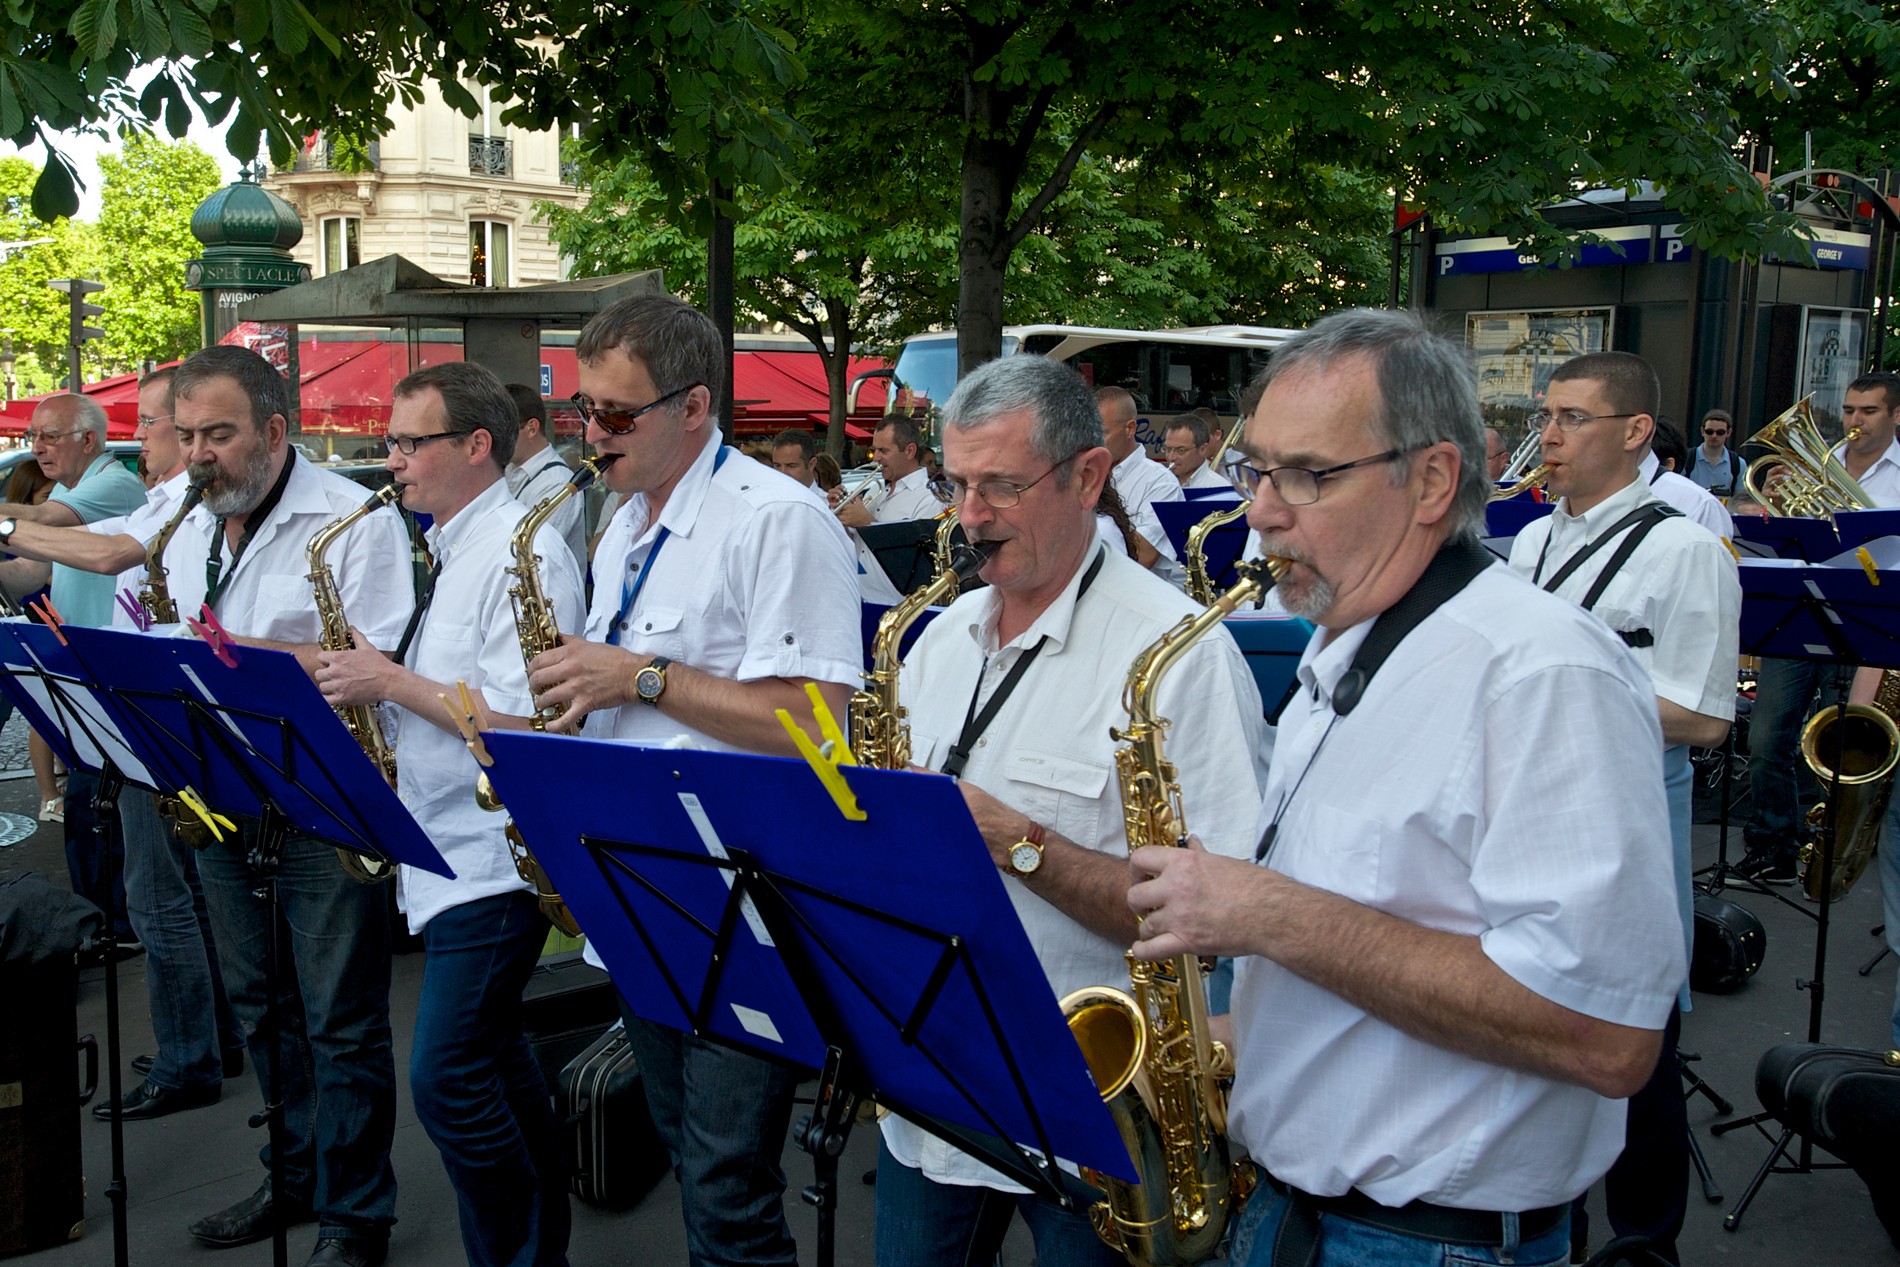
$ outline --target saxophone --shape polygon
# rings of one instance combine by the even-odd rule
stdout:
[[[1205,550],[1206,539],[1215,529],[1242,517],[1249,511],[1251,500],[1243,500],[1236,504],[1220,509],[1208,515],[1190,528],[1186,540],[1184,567],[1187,574],[1187,591],[1190,597],[1205,606],[1214,602],[1216,592],[1208,572]]]
[[[560,629],[540,585],[539,560],[533,543],[538,531],[567,500],[585,490],[618,455],[609,453],[584,460],[570,482],[531,508],[518,524],[510,542],[515,564],[507,570],[515,579],[508,592],[513,605],[518,639],[524,663],[529,664],[539,655],[560,645]],[[505,827],[505,839],[519,877],[534,889],[542,914],[565,935],[579,937],[582,931],[543,868],[534,858],[512,818]],[[484,810],[499,811],[504,807],[484,772],[477,780],[477,802]],[[567,712],[565,703],[537,709],[529,723],[534,730],[543,731]]]
[[[940,519],[936,540],[938,559],[948,559],[932,581],[887,610],[881,618],[873,640],[873,667],[865,676],[867,686],[854,694],[849,704],[850,742],[853,755],[862,766],[884,769],[904,769],[910,765],[910,737],[905,711],[898,699],[903,637],[925,608],[954,599],[961,585],[972,579],[999,543],[987,541],[952,547],[949,543],[957,518],[953,509]]]
[[[146,577],[139,590],[138,601],[156,624],[176,624],[180,618],[176,602],[169,594],[167,580],[168,570],[163,561],[164,552],[183,521],[202,499],[204,490],[200,484],[191,483],[178,510],[148,545],[146,556]]]
[[[333,571],[323,559],[329,547],[360,520],[400,497],[401,487],[392,481],[366,500],[363,504],[316,532],[307,546],[308,575],[321,623],[320,648],[333,651],[353,649],[355,645]],[[393,787],[397,762],[371,706],[357,705],[335,710],[351,734]],[[372,883],[390,878],[395,873],[392,864],[339,847],[336,851],[345,873],[359,882]]]
[[[1066,996],[1061,1007],[1143,1180],[1139,1185],[1085,1171],[1106,1198],[1091,1209],[1091,1220],[1102,1239],[1138,1267],[1201,1262],[1216,1253],[1230,1218],[1254,1185],[1252,1166],[1231,1160],[1226,1143],[1226,1086],[1234,1071],[1230,1051],[1210,1038],[1200,958],[1189,954],[1161,964],[1140,962],[1130,953],[1131,992],[1091,986]],[[1128,848],[1182,845],[1186,834],[1176,770],[1164,757],[1162,739],[1170,722],[1156,713],[1158,683],[1192,645],[1244,602],[1258,604],[1285,568],[1280,559],[1239,564],[1240,580],[1198,615],[1187,617],[1135,658],[1122,697],[1129,716],[1127,727],[1112,731]]]
[[[1831,705],[1818,712],[1803,728],[1798,748],[1826,795],[1836,781],[1834,765],[1838,754],[1839,772],[1830,891],[1824,896],[1830,901],[1841,899],[1861,875],[1876,850],[1892,791],[1895,767],[1900,760],[1900,670],[1883,671],[1872,705]],[[1803,887],[1809,900],[1823,901],[1821,844],[1810,844],[1801,849]],[[1824,824],[1828,809],[1825,799],[1808,810],[1807,822],[1817,830]]]

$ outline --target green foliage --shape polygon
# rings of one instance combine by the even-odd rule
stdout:
[[[99,160],[104,180],[98,232],[106,253],[100,279],[108,286],[99,302],[104,309],[105,359],[127,372],[146,359],[161,362],[179,358],[196,349],[201,342],[199,297],[184,288],[185,264],[203,249],[188,230],[193,211],[224,182],[215,160],[193,143],[165,143],[150,136],[133,134],[119,155],[105,155]]]

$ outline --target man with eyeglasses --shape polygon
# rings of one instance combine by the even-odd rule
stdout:
[[[1266,1267],[1281,1253],[1316,1263],[1566,1262],[1570,1200],[1601,1176],[1622,1145],[1623,1098],[1648,1077],[1686,960],[1671,898],[1656,705],[1639,664],[1601,623],[1514,577],[1479,545],[1489,491],[1475,377],[1463,350],[1408,312],[1358,310],[1327,317],[1277,349],[1240,444],[1266,554],[1290,561],[1278,588],[1288,609],[1318,624],[1282,718],[1248,859],[1233,862],[1193,848],[1138,850],[1128,900],[1141,919],[1136,955],[1153,961],[1186,953],[1239,955],[1232,1014],[1238,1068],[1227,1111],[1232,1142],[1255,1161],[1262,1182],[1234,1225],[1229,1262]]]
[[[393,658],[372,647],[322,653],[315,679],[334,708],[389,703],[394,707],[398,792],[455,873],[452,880],[404,865],[398,869],[397,896],[411,932],[424,939],[426,960],[410,1062],[411,1098],[418,1117],[438,1149],[456,1195],[463,1242],[471,1264],[557,1264],[565,1261],[570,1214],[560,1139],[542,1077],[522,1030],[521,995],[547,937],[549,923],[511,859],[503,816],[482,810],[474,796],[480,770],[439,701],[464,683],[493,725],[523,730],[533,713],[506,569],[513,537],[529,507],[511,495],[504,474],[507,454],[514,452],[518,403],[490,371],[470,362],[448,362],[415,372],[397,383],[386,440],[387,462],[407,509],[432,516],[429,543],[436,566],[434,583]],[[536,533],[540,587],[559,628],[579,629],[583,607],[580,569],[551,521]]]
[[[861,673],[860,611],[855,560],[845,531],[823,503],[798,483],[724,444],[713,408],[725,370],[718,330],[707,316],[671,296],[640,296],[621,301],[590,320],[577,339],[581,409],[590,441],[609,462],[601,481],[626,499],[605,530],[594,557],[595,589],[584,635],[536,658],[529,679],[537,705],[568,708],[552,729],[571,729],[584,717],[588,736],[644,745],[673,745],[790,756],[796,751],[774,710],[810,717],[804,685],[814,682],[840,719]],[[679,1180],[690,1262],[796,1264],[796,1249],[784,1216],[782,1155],[798,1073],[773,1062],[627,1015],[626,1035],[639,1063],[648,1106]]]
[[[285,1103],[284,1189],[273,1195],[268,1177],[254,1193],[190,1225],[190,1234],[216,1249],[267,1239],[278,1224],[320,1223],[310,1267],[373,1267],[385,1259],[397,1188],[389,1157],[395,1122],[395,1082],[389,1014],[390,946],[385,889],[353,880],[340,868],[332,844],[294,833],[283,842],[276,880],[281,926],[273,931],[248,854],[257,824],[246,820],[239,833],[207,846],[198,859],[227,989],[248,1034],[260,1088]],[[321,620],[308,574],[307,546],[316,532],[364,503],[364,488],[305,459],[287,440],[287,384],[275,368],[249,349],[219,345],[198,352],[181,363],[174,381],[174,421],[192,480],[204,497],[166,553],[173,577],[204,584],[203,602],[239,643],[289,652],[313,675],[319,665]],[[400,514],[382,510],[360,520],[325,555],[359,645],[395,648],[416,606],[409,541]],[[275,934],[289,997],[275,1009],[268,1007],[268,954]]]
[[[1692,451],[1688,477],[1715,496],[1724,498],[1732,496],[1742,487],[1742,475],[1746,465],[1740,455],[1727,447],[1733,428],[1732,416],[1725,409],[1711,409],[1705,415],[1701,423],[1702,443]]]
[[[923,632],[904,665],[901,695],[911,720],[914,763],[955,777],[1056,997],[1084,986],[1128,986],[1123,953],[1137,927],[1125,901],[1127,842],[1109,728],[1126,723],[1121,691],[1134,658],[1199,606],[1121,553],[1097,542],[1094,509],[1112,469],[1095,401],[1074,370],[1040,356],[993,360],[964,379],[944,407],[944,467],[970,541],[995,545],[980,574],[989,586],[963,595]],[[883,1124],[877,1186],[876,1256],[880,1267],[992,1262],[1014,1215],[1021,1214],[1035,1242],[1037,1262],[1054,1267],[1122,1262],[1095,1234],[1085,1214],[1068,1214],[916,1125],[892,1115]],[[1259,694],[1231,636],[1218,629],[1193,645],[1161,683],[1160,711],[1171,720],[1166,749],[1178,772],[1185,815],[1213,850],[1239,858],[1251,845],[1248,823],[1260,795],[1255,757],[1263,724]]]
[[[157,1053],[146,1057],[144,1080],[124,1096],[118,1108],[126,1120],[147,1120],[218,1101],[223,1078],[241,1073],[245,1040],[223,986],[193,850],[174,839],[151,793],[129,785],[120,792],[118,804],[125,849],[125,899],[133,932],[146,949],[147,994]],[[149,374],[138,387],[140,455],[154,482],[142,506],[128,516],[102,519],[77,529],[16,521],[8,535],[9,549],[18,556],[112,577],[117,594],[137,594],[147,579],[147,544],[175,517],[190,484],[173,419],[173,367]],[[167,578],[169,592],[182,611],[195,611],[203,592],[202,577],[174,571]],[[127,629],[135,627],[129,611],[115,601],[112,625]],[[109,1103],[94,1106],[94,1116],[109,1119],[116,1106]]]
[[[1162,455],[1184,490],[1209,489],[1232,491],[1233,485],[1209,465],[1204,456],[1211,429],[1201,417],[1190,414],[1171,420],[1166,432]]]
[[[1689,747],[1720,748],[1734,716],[1741,594],[1735,558],[1717,536],[1671,508],[1642,476],[1660,406],[1660,385],[1651,366],[1625,351],[1579,356],[1558,367],[1549,383],[1544,407],[1531,420],[1541,427],[1550,494],[1561,498],[1553,515],[1527,526],[1513,542],[1510,565],[1534,583],[1591,611],[1628,644],[1653,681],[1663,744],[1657,759],[1669,806],[1675,893],[1686,953],[1693,943],[1691,839],[1692,777]],[[1606,1206],[1616,1235],[1641,1234],[1670,1262],[1686,1208],[1688,1173],[1687,1127],[1674,1048],[1680,1020],[1672,1018],[1653,1078],[1631,1103],[1628,1148],[1609,1175]],[[1689,1010],[1687,980],[1678,983],[1681,1010]]]

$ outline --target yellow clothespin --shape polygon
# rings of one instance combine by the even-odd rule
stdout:
[[[442,692],[438,696],[456,729],[461,735],[468,749],[482,767],[487,768],[494,764],[492,756],[487,750],[481,736],[489,727],[488,721],[481,713],[464,681],[458,680],[457,687],[460,698],[460,709]]]
[[[864,821],[869,816],[858,806],[854,794],[839,770],[840,766],[857,764],[844,736],[815,684],[807,683],[805,687],[824,745],[818,746],[786,709],[775,710],[777,717],[793,740],[799,752],[811,767],[844,816],[852,821]]]
[[[176,799],[196,816],[207,828],[217,842],[223,842],[226,832],[235,832],[237,826],[231,819],[210,809],[193,787],[187,786],[179,791]]]
[[[1877,566],[1872,556],[1864,546],[1856,550],[1856,559],[1862,567],[1871,585],[1878,586],[1880,582]]]

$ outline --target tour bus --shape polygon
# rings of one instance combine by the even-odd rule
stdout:
[[[1237,416],[1237,397],[1268,360],[1273,348],[1296,333],[1288,329],[1227,325],[1148,331],[1055,325],[1005,326],[1002,355],[1039,354],[1068,363],[1093,387],[1120,385],[1133,393],[1140,413],[1137,436],[1153,453],[1159,449],[1166,418],[1206,405],[1229,424]],[[918,335],[906,340],[892,369],[891,407],[930,414],[948,398],[958,378],[956,331]]]

